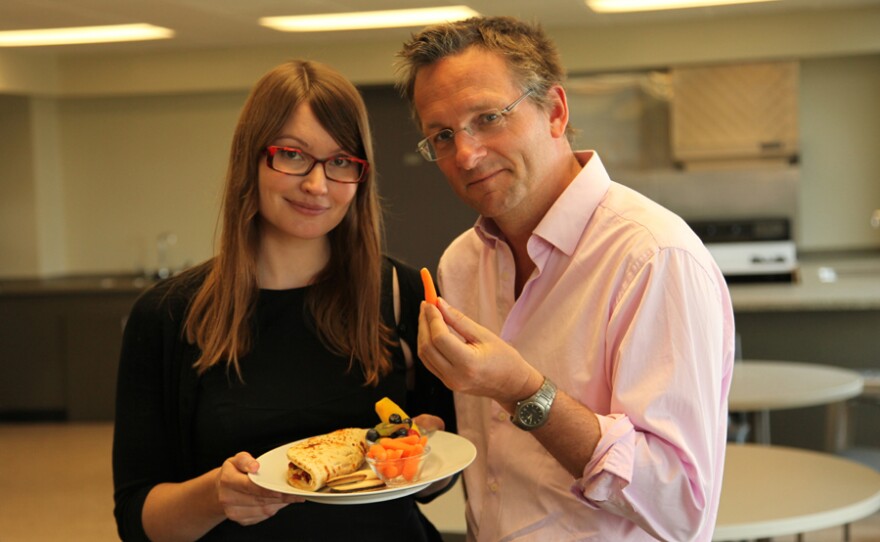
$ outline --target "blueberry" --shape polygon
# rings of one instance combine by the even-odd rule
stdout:
[[[406,418],[401,422],[411,427],[412,427],[413,423],[411,418]]]
[[[366,440],[373,442],[375,442],[379,440],[380,436],[378,432],[375,428],[371,428],[367,430],[366,435]]]
[[[409,433],[409,430],[406,428],[401,428],[396,431],[392,434],[392,438],[406,437]]]
[[[388,419],[389,423],[395,424],[402,423],[402,419],[400,415],[396,413],[390,415]]]

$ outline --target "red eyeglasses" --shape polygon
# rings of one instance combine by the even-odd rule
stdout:
[[[320,163],[328,180],[344,183],[359,183],[365,180],[369,167],[368,161],[345,154],[339,154],[323,159],[319,159],[297,148],[278,146],[266,146],[267,164],[271,169],[290,175],[303,176],[308,175],[316,164]]]

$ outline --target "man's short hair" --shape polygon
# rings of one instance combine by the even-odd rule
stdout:
[[[507,16],[493,17],[477,17],[455,22],[432,25],[413,35],[398,53],[395,68],[398,75],[397,88],[412,105],[416,75],[419,70],[449,56],[456,55],[472,47],[480,47],[499,54],[503,57],[522,93],[530,89],[534,91],[529,98],[543,107],[547,104],[547,92],[553,85],[562,84],[565,75],[556,46],[546,35],[540,25],[532,24]]]

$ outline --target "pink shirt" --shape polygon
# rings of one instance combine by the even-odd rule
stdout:
[[[536,269],[518,298],[514,297],[515,269],[511,251],[492,221],[481,218],[475,227],[459,236],[444,253],[437,271],[441,294],[453,305],[512,344],[522,356],[564,391],[597,413],[603,435],[581,478],[575,480],[530,434],[515,427],[504,410],[491,399],[455,394],[459,432],[477,445],[477,459],[465,472],[469,539],[488,542],[592,540],[613,542],[661,539],[710,541],[720,495],[727,427],[727,399],[734,359],[734,320],[726,282],[706,249],[680,218],[632,190],[611,181],[596,153],[576,153],[584,168],[546,214],[527,244]]]

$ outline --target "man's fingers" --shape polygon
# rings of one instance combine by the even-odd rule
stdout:
[[[451,328],[467,343],[479,343],[484,342],[483,337],[485,337],[487,330],[469,318],[463,313],[448,303],[442,298],[438,298],[438,308],[442,315],[445,323]]]
[[[444,321],[443,316],[437,307],[426,302],[422,302],[419,320],[418,347],[420,356],[424,353],[428,354],[435,349],[436,343],[445,335],[449,334],[449,329]]]
[[[446,325],[440,312],[435,306],[422,301],[419,319],[418,344],[418,354],[424,365],[448,387],[453,390],[452,383],[448,381],[448,375],[454,371],[450,362],[437,347],[438,343],[448,339],[443,336],[452,337],[455,341],[462,342],[458,338],[453,336]]]

